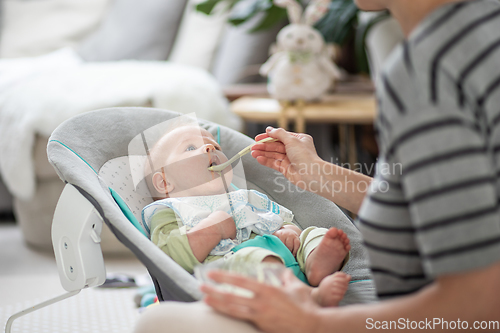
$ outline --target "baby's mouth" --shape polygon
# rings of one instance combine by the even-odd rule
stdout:
[[[220,164],[220,160],[219,160],[218,156],[215,156],[211,157],[209,162],[209,167],[215,166],[219,164]]]

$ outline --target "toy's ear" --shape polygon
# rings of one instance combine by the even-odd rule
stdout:
[[[301,21],[302,12],[303,12],[301,5],[295,0],[273,0],[274,4],[279,7],[286,8],[288,16],[290,23],[295,24],[299,24]]]
[[[331,0],[312,0],[308,6],[307,7],[304,14],[304,20],[306,24],[312,26],[322,18],[328,11]]]

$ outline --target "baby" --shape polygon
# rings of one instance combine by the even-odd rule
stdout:
[[[176,262],[192,274],[195,265],[221,259],[252,263],[271,262],[283,264],[294,271],[295,275],[313,287],[311,292],[315,300],[322,306],[336,306],[343,297],[351,277],[339,271],[347,261],[350,248],[349,238],[342,230],[334,228],[329,229],[310,227],[302,231],[292,222],[293,214],[287,209],[271,201],[263,194],[256,191],[229,190],[234,173],[230,165],[221,173],[209,171],[208,167],[226,162],[227,158],[214,138],[207,130],[191,125],[181,125],[171,130],[160,139],[149,152],[149,163],[145,170],[146,180],[155,202],[144,208],[142,223],[151,236],[151,240]]]

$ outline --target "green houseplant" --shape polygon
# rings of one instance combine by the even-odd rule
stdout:
[[[218,3],[226,3],[226,9],[231,11],[228,21],[234,25],[240,25],[253,17],[259,13],[264,13],[263,17],[257,25],[250,30],[254,32],[265,30],[284,22],[287,18],[286,9],[274,5],[272,0],[207,0],[197,5],[197,10],[206,14],[210,15]],[[353,36],[355,27],[357,23],[357,17],[358,9],[352,0],[331,0],[329,11],[315,26],[323,35],[327,42],[343,45],[348,38]]]
[[[340,64],[351,72],[364,72],[368,73],[368,67],[363,45],[363,41],[357,43],[356,38],[365,38],[367,25],[362,26],[362,32],[358,31],[358,14],[359,10],[356,6],[353,0],[331,0],[328,12],[314,26],[323,36],[326,42],[336,44],[343,48],[345,54],[343,62],[349,62],[352,64]],[[276,25],[285,23],[287,19],[286,9],[274,5],[272,0],[207,0],[197,5],[197,10],[209,15],[213,12],[215,7],[220,3],[225,5],[225,10],[230,11],[228,22],[233,25],[237,26],[260,14],[262,17],[255,26],[250,29],[250,32],[257,32],[268,29]],[[300,4],[305,5],[306,1],[297,0]]]

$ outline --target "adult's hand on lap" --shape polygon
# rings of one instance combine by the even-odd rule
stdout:
[[[283,277],[283,287],[273,287],[239,275],[218,271],[210,272],[209,277],[216,282],[229,284],[249,290],[255,294],[252,298],[244,297],[221,291],[207,284],[202,285],[201,289],[205,294],[204,302],[219,312],[237,319],[247,320],[251,322],[262,331],[272,333],[284,332],[291,333],[299,333],[316,332],[319,324],[317,313],[321,308],[311,299],[310,288],[296,278],[290,270],[286,270]]]

